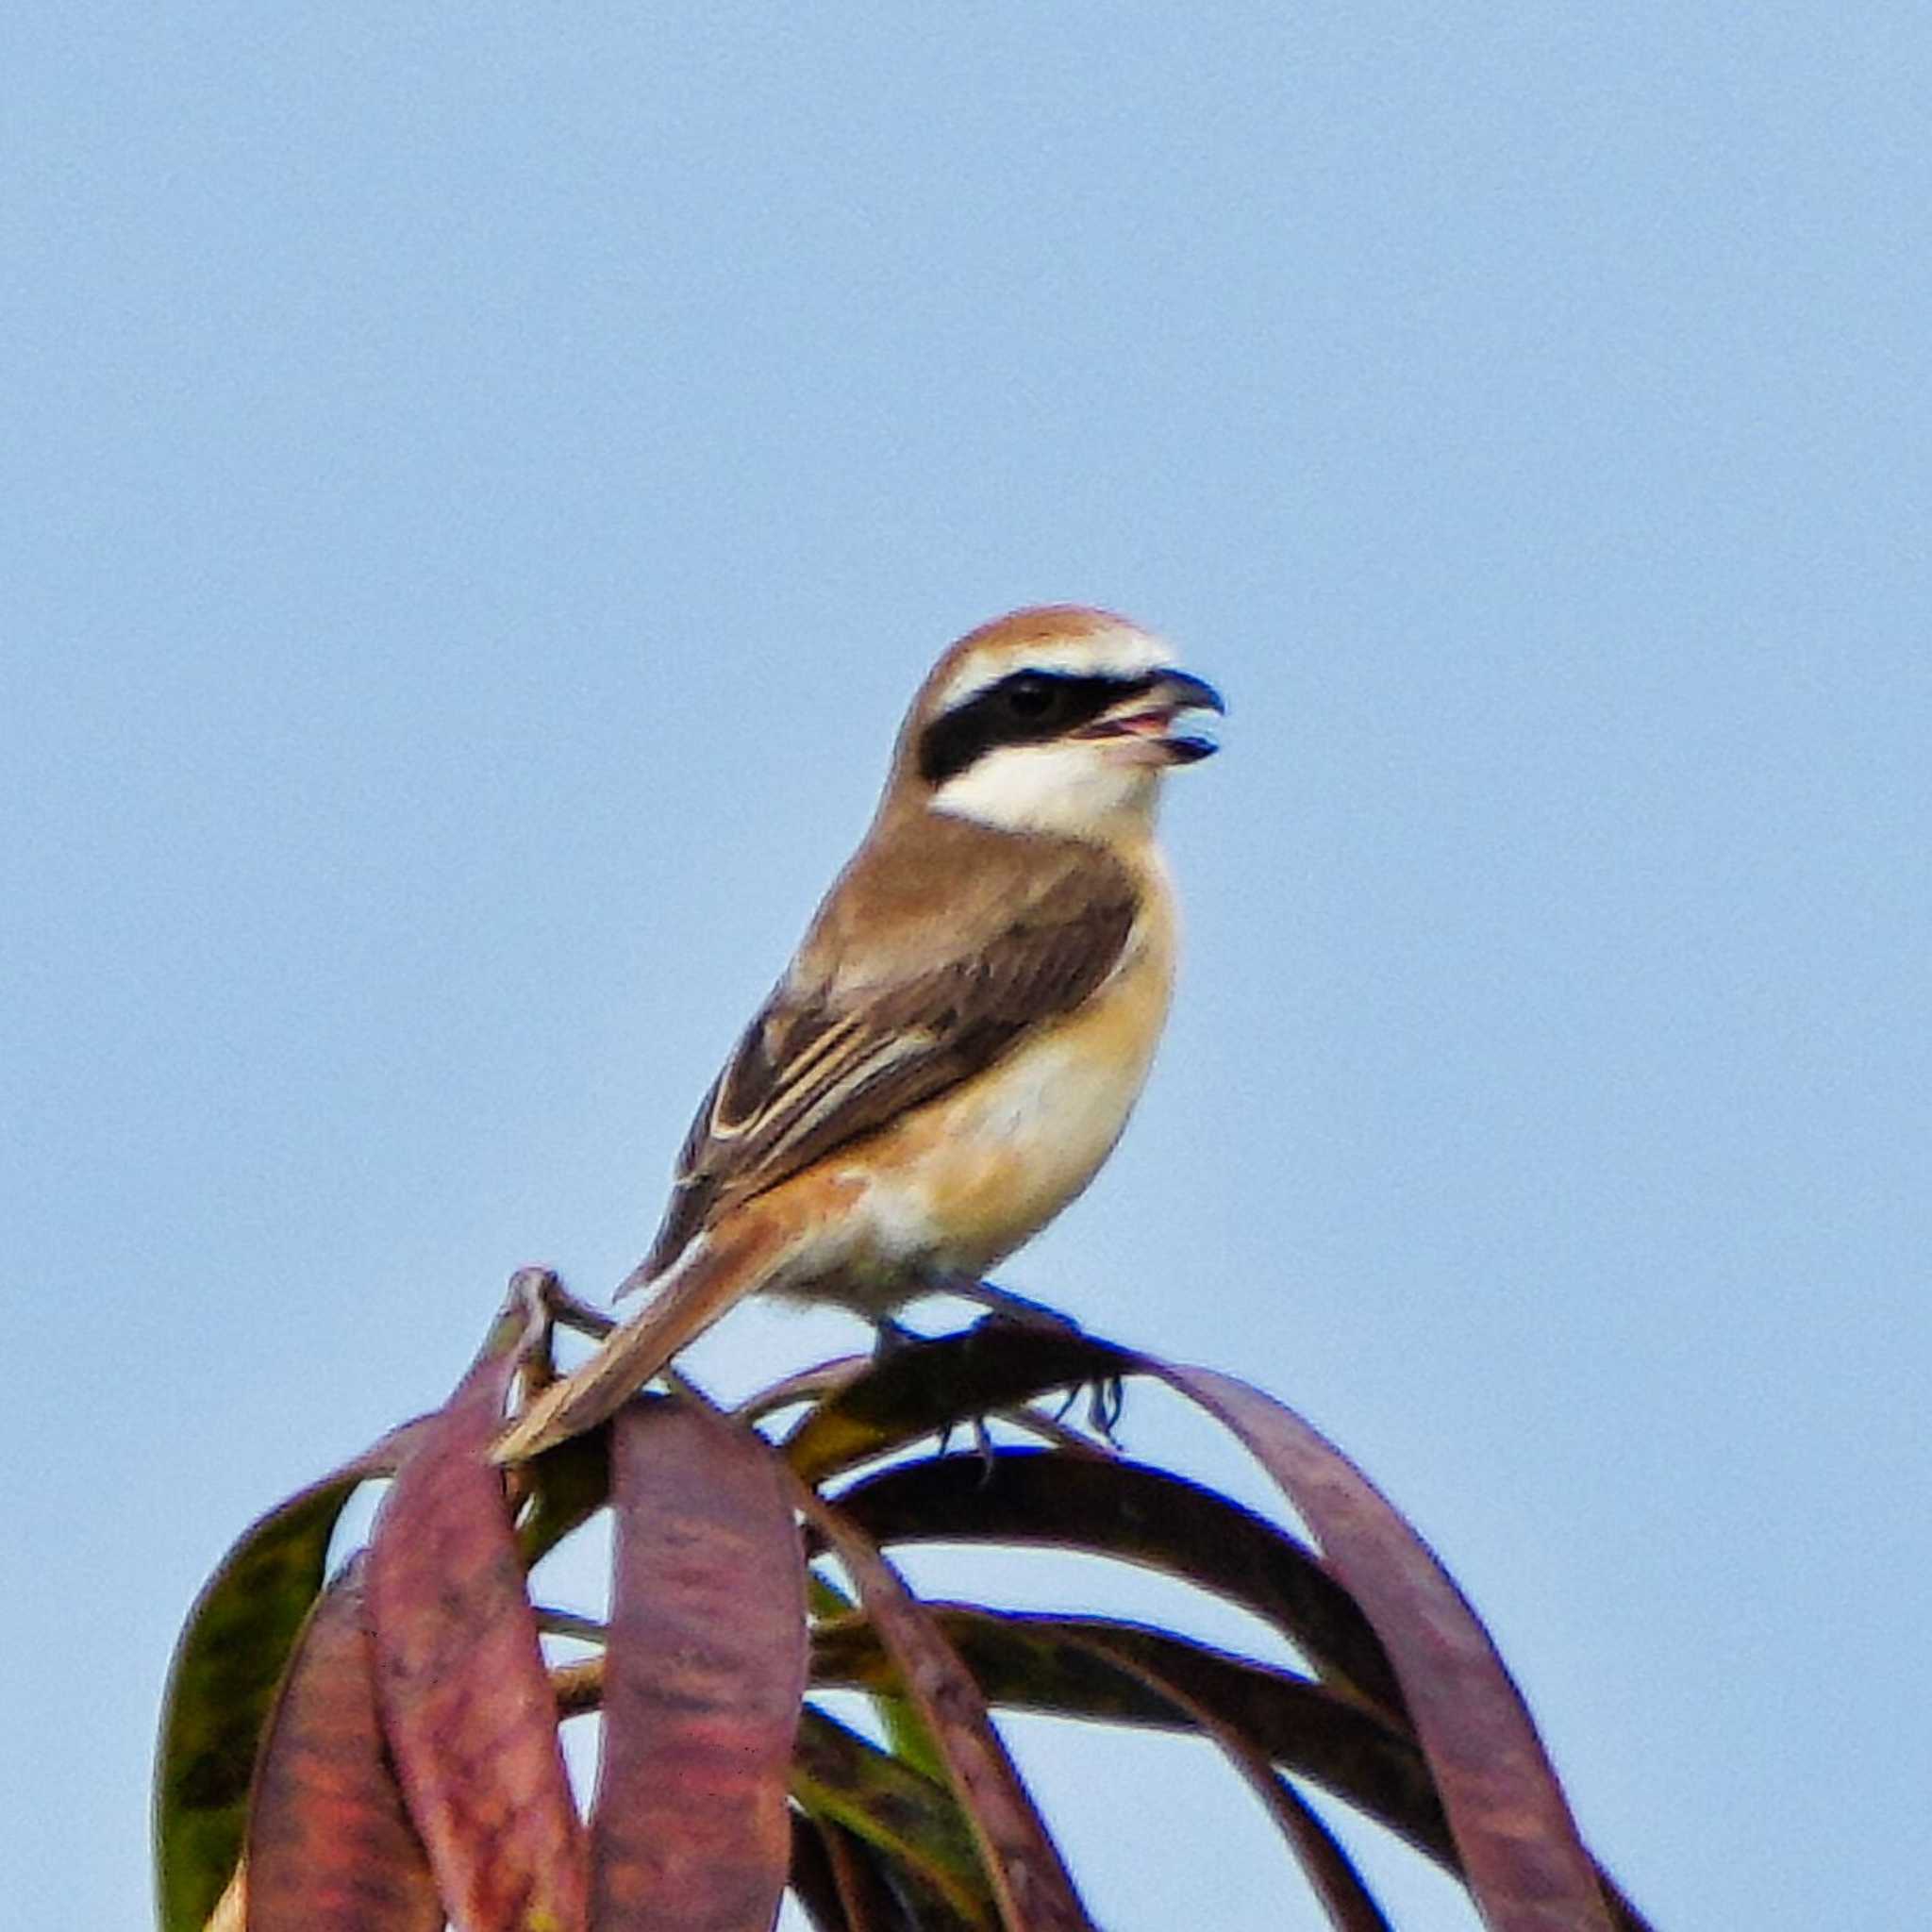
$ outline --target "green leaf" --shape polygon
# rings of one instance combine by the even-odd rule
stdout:
[[[159,1932],[200,1932],[233,1874],[242,1850],[249,1793],[259,1740],[298,1633],[322,1588],[329,1544],[341,1510],[363,1481],[392,1474],[420,1435],[421,1421],[406,1425],[259,1518],[233,1545],[192,1607],[171,1663],[158,1748],[154,1822]]]
[[[843,1827],[910,1874],[944,1902],[964,1924],[989,1931],[999,1924],[997,1908],[968,1822],[949,1789],[914,1770],[900,1757],[882,1751],[809,1703],[801,1721],[791,1773],[792,1797],[810,1816]]]

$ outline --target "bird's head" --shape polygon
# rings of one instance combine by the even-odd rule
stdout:
[[[1043,832],[1107,841],[1137,834],[1150,823],[1163,774],[1174,766],[1199,761],[1217,747],[1202,731],[1206,714],[1225,708],[1212,686],[1178,668],[1170,645],[1116,615],[1081,606],[1024,608],[975,629],[948,649],[921,688],[900,734],[887,801],[968,818],[1004,830]]]

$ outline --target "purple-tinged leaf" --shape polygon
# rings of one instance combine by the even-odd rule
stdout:
[[[368,1591],[378,1708],[407,1798],[453,1921],[467,1932],[577,1932],[586,1923],[587,1888],[583,1836],[561,1757],[557,1710],[505,1496],[503,1474],[487,1459],[511,1381],[548,1323],[541,1301],[521,1276],[484,1349],[400,1474],[378,1514],[368,1559]]]
[[[1610,1908],[1529,1714],[1485,1629],[1441,1565],[1411,1527],[1342,1454],[1292,1411],[1231,1375],[1141,1357],[1139,1366],[1193,1400],[1231,1430],[1270,1473],[1316,1537],[1330,1569],[1360,1605],[1390,1654],[1443,1801],[1473,1897],[1491,1932],[1611,1932]]]
[[[322,1598],[308,1623],[264,1739],[248,1820],[244,1910],[247,1932],[441,1932],[445,1918],[425,1851],[410,1824],[385,1752],[376,1713],[360,1575],[353,1569]]]
[[[624,1407],[609,1425],[616,1561],[603,1685],[604,1743],[591,1826],[595,1926],[603,1932],[766,1932],[776,1913],[791,1855],[786,1788],[807,1670],[804,1555],[782,1468],[759,1438],[693,1404],[655,1402]]]

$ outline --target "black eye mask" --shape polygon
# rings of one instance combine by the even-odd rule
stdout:
[[[1044,742],[1069,735],[1121,703],[1152,689],[1158,680],[1155,675],[1137,676],[1079,675],[1030,671],[1014,672],[941,716],[925,728],[919,741],[918,767],[922,778],[937,787],[967,770],[983,756],[999,746]]]

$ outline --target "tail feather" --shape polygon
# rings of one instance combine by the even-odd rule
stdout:
[[[607,1337],[585,1363],[544,1391],[514,1421],[492,1448],[492,1459],[501,1464],[525,1460],[602,1422],[736,1303],[764,1286],[795,1251],[802,1236],[776,1215],[750,1212],[735,1216],[711,1233],[699,1238],[658,1282],[652,1300]]]

